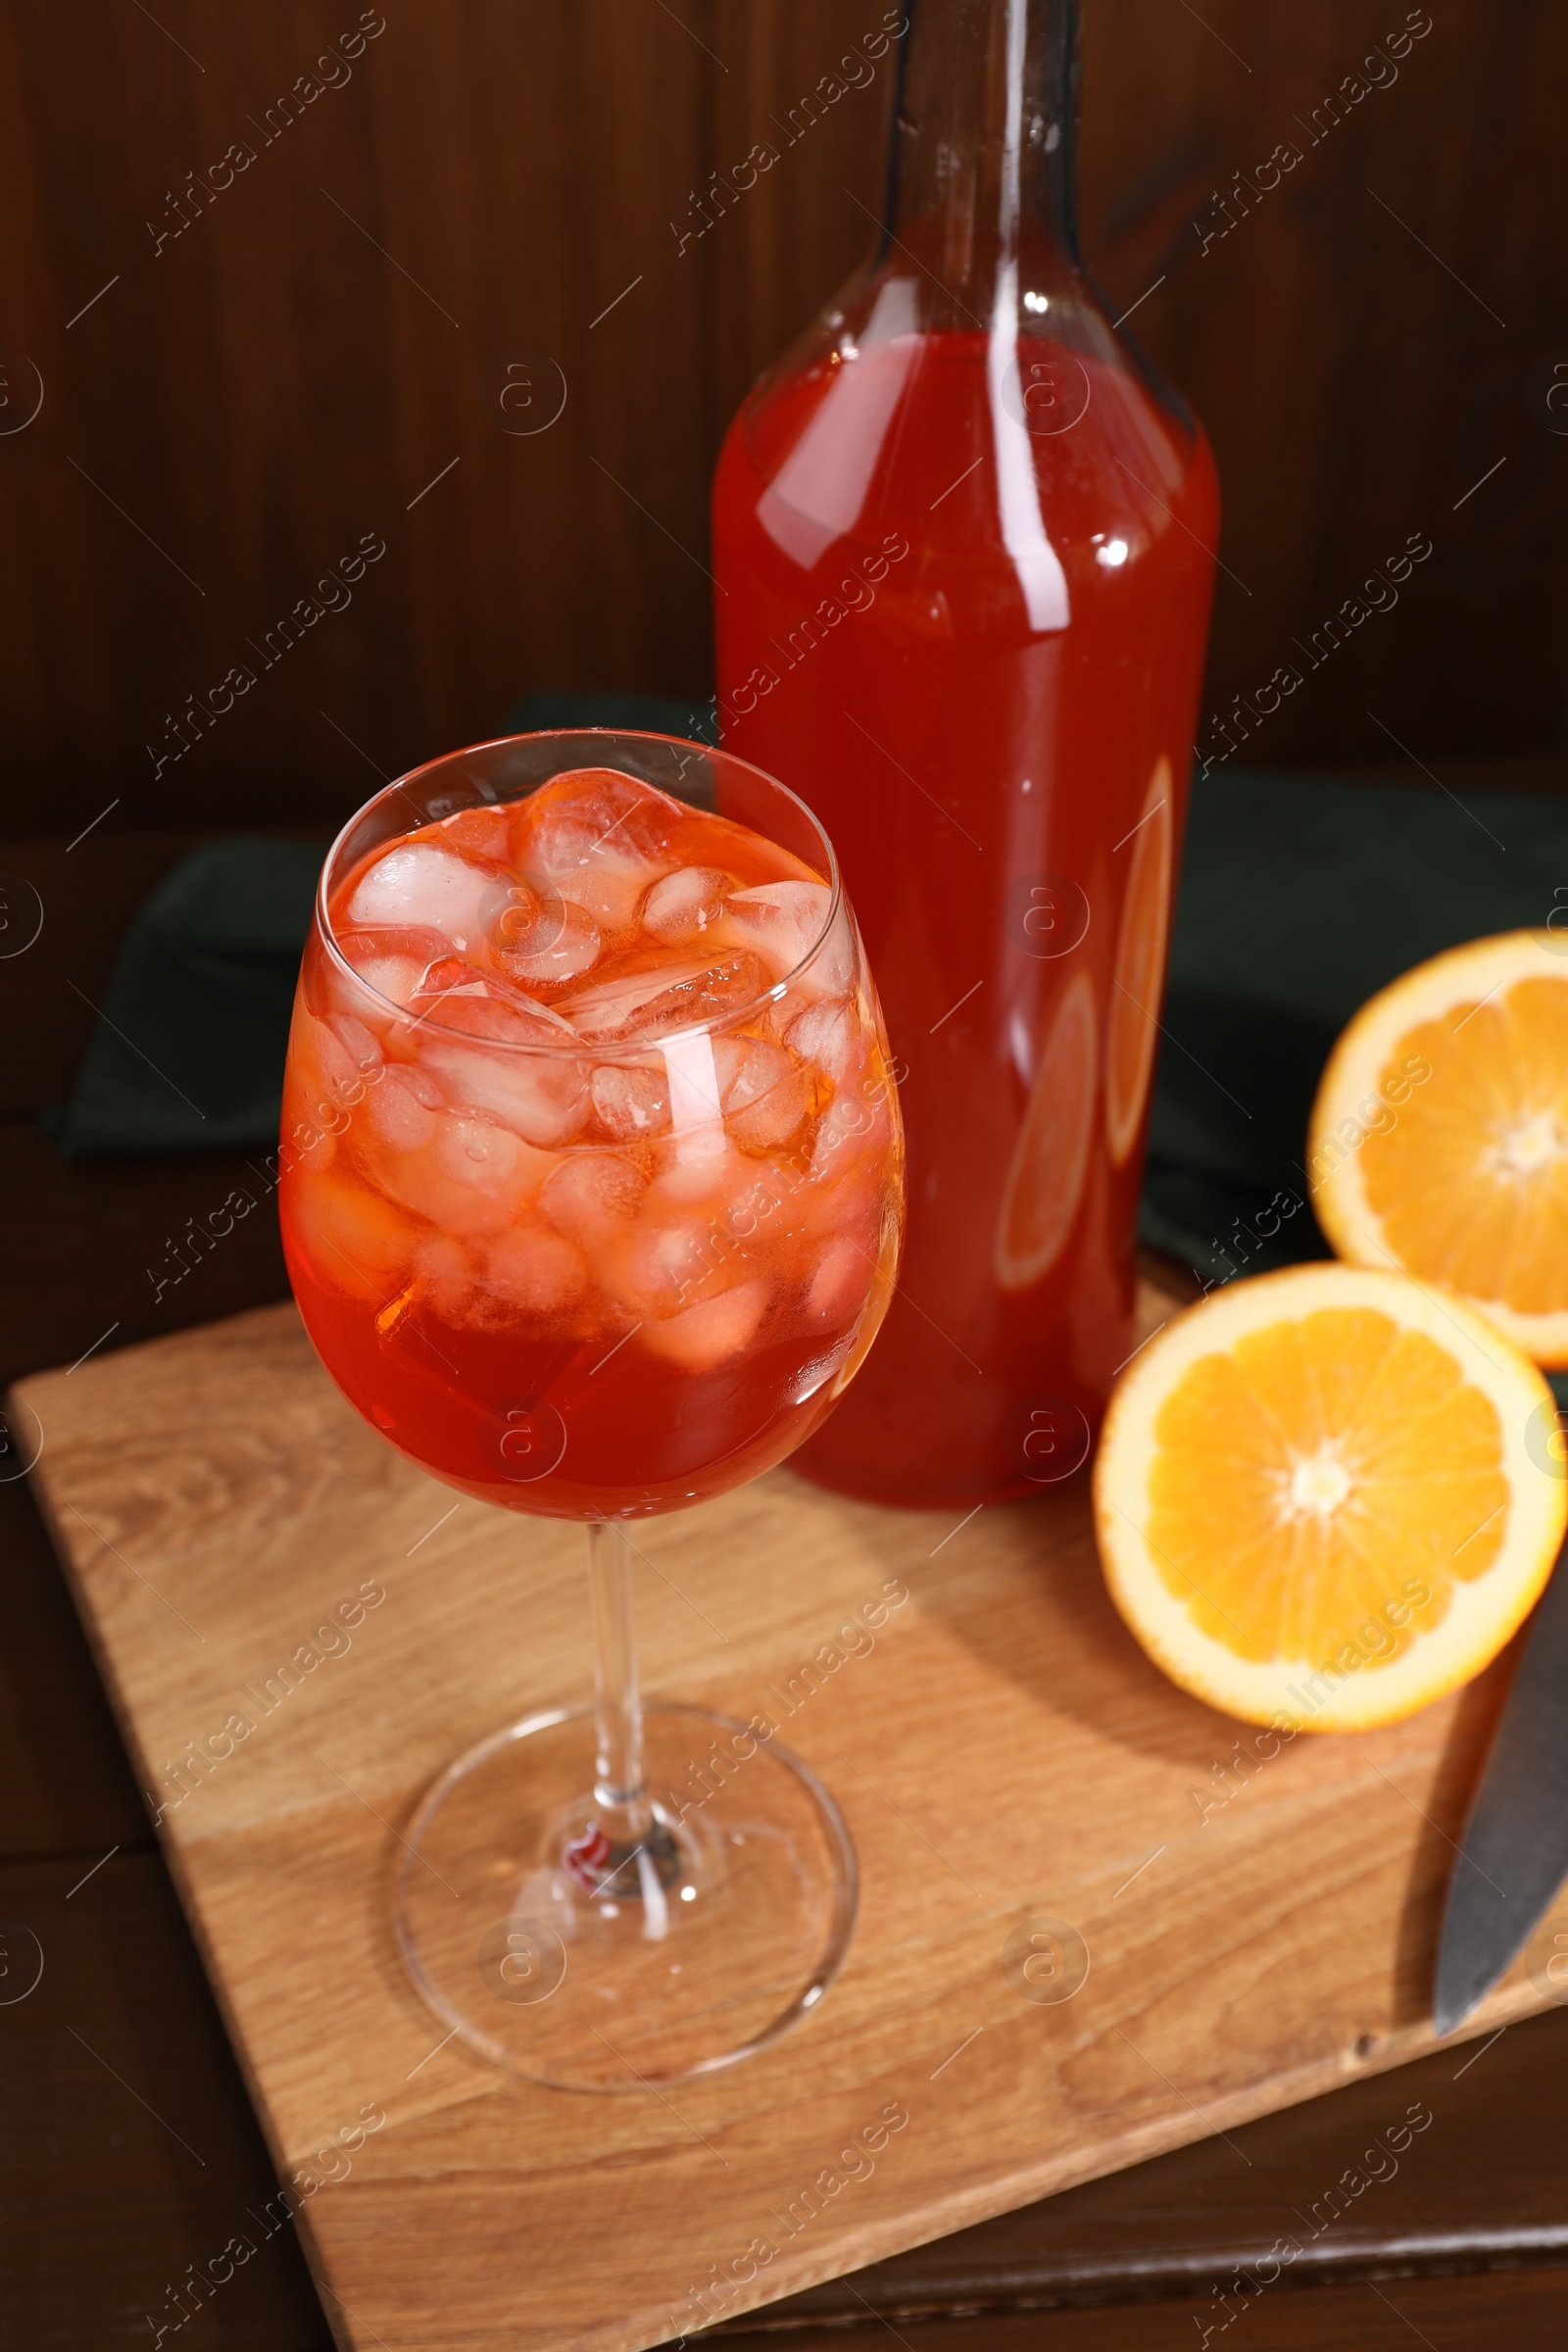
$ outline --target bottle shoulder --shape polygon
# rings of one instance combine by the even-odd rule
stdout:
[[[731,424],[715,487],[715,522],[722,534],[745,518],[800,572],[901,531],[918,546],[922,571],[1014,569],[1021,537],[1047,537],[1064,556],[1075,546],[1100,564],[1131,564],[1180,525],[1204,549],[1213,545],[1218,523],[1217,479],[1202,429],[1116,339],[1096,297],[1069,284],[1031,308],[1000,306],[985,328],[930,326],[910,278],[885,274],[853,288],[756,388]]]

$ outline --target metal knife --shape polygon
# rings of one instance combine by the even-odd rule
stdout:
[[[1516,1958],[1568,1874],[1568,1553],[1566,1546],[1544,1594],[1477,1791],[1448,1887],[1436,1977],[1434,2019],[1440,2036],[1451,2033]]]

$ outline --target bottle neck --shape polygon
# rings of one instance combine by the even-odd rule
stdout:
[[[1078,0],[906,0],[908,19],[893,125],[884,258],[901,247],[934,280],[935,324],[958,325],[990,317],[1000,279],[1050,285],[1080,270],[1076,222],[1077,36]]]

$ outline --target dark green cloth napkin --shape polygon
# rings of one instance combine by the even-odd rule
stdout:
[[[1143,1238],[1215,1278],[1329,1253],[1312,1218],[1303,1140],[1316,1084],[1338,1033],[1366,998],[1416,963],[1461,941],[1548,921],[1558,884],[1568,885],[1568,800],[1514,793],[1471,793],[1462,803],[1448,792],[1223,770],[1195,785],[1178,899],[1141,1223]]]
[[[1305,1126],[1318,1075],[1344,1021],[1376,990],[1420,959],[1466,939],[1546,921],[1568,877],[1568,802],[1522,794],[1475,794],[1465,806],[1446,793],[1224,770],[1196,784],[1179,894],[1142,1218],[1143,1237],[1214,1279],[1327,1252],[1313,1218],[1303,1162]],[[69,1157],[273,1143],[290,1003],[321,849],[238,839],[195,852],[155,891],[129,931],[70,1103],[48,1115],[56,1147]],[[630,695],[535,694],[510,715],[509,728],[597,724],[697,733],[695,703]]]
[[[139,909],[122,948],[69,1102],[45,1109],[43,1125],[66,1158],[275,1145],[280,1114],[281,1076],[295,984],[326,844],[294,843],[237,838],[196,850],[166,876]]]

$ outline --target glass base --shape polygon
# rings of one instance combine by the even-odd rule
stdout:
[[[694,1708],[649,1703],[642,1712],[652,1825],[636,1845],[613,1845],[595,1816],[595,1722],[591,1709],[536,1713],[489,1737],[451,1765],[427,1794],[409,1831],[395,1909],[399,1944],[416,1988],[444,2024],[494,2064],[560,2088],[631,2092],[713,2072],[765,2047],[816,2005],[842,1963],[854,1925],[858,1876],[854,1850],[836,1803],[812,1773],[772,1740],[759,1740],[737,1720]]]

